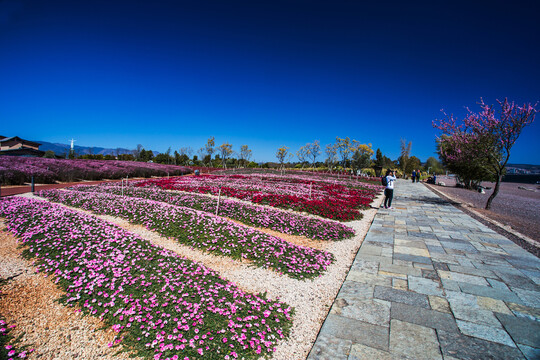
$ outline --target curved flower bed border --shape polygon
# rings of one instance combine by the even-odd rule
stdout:
[[[340,240],[352,237],[355,233],[353,229],[342,224],[276,209],[267,208],[248,204],[230,199],[221,199],[219,207],[219,216],[227,217],[251,226],[267,228],[286,234],[305,236],[312,239],[327,241],[332,240]],[[189,193],[175,193],[156,187],[127,187],[121,188],[119,184],[110,183],[97,186],[85,185],[73,186],[71,190],[87,192],[99,192],[143,198],[167,203],[178,206],[186,207],[210,213],[215,213],[217,206],[217,199],[201,195]]]
[[[291,244],[282,239],[272,236],[251,228],[236,224],[226,219],[191,209],[145,199],[125,197],[109,194],[51,190],[41,191],[40,195],[53,201],[95,212],[124,218],[133,223],[139,223],[165,236],[175,238],[181,243],[219,255],[233,258],[250,260],[255,266],[271,269],[297,279],[313,278],[321,275],[334,260],[333,255],[328,252]]]
[[[135,350],[139,356],[156,359],[225,359],[240,358],[253,359],[270,356],[278,340],[289,335],[293,309],[281,302],[269,300],[263,295],[248,294],[221,278],[212,270],[155,246],[137,236],[107,222],[51,203],[22,198],[0,200],[0,216],[5,217],[8,230],[21,238],[26,248],[22,255],[36,260],[37,270],[53,276],[57,285],[67,293],[62,301],[72,306],[78,304],[84,312],[100,318],[119,333],[115,344],[122,342],[127,350]]]
[[[359,210],[367,208],[375,196],[383,187],[365,183],[356,183],[346,182],[335,183],[302,177],[287,178],[274,176],[256,176],[234,175],[222,176],[210,175],[155,179],[136,182],[136,187],[157,186],[163,189],[177,190],[196,193],[209,193],[215,195],[222,194],[222,195],[280,208],[291,209],[302,212],[306,212],[328,218],[342,221],[360,219],[362,215]]]

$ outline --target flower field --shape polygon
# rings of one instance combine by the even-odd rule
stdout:
[[[165,236],[175,238],[181,243],[219,255],[230,257],[234,259],[247,259],[258,267],[269,268],[292,277],[302,279],[320,276],[333,261],[333,255],[327,252],[291,244],[286,241],[251,228],[236,224],[226,219],[203,212],[192,209],[140,198],[124,197],[110,194],[52,190],[40,192],[40,195],[53,201],[95,212],[124,218],[133,223],[142,224],[148,228]]]
[[[118,333],[115,344],[122,343],[128,349],[143,357],[158,359],[227,359],[239,358],[252,359],[270,356],[278,340],[289,336],[293,310],[286,304],[268,299],[263,295],[248,294],[222,279],[212,270],[156,246],[118,227],[89,215],[82,214],[53,203],[22,198],[9,198],[0,201],[0,216],[4,218],[8,230],[21,238],[25,248],[23,255],[36,260],[37,270],[50,275],[66,294],[63,300],[68,305],[78,305],[84,312],[100,318]],[[163,213],[174,217],[175,210],[169,204]],[[133,205],[135,198],[125,204]]]
[[[225,176],[211,175],[204,175],[196,177],[177,177],[166,179],[155,179],[138,182],[135,186],[141,187],[148,186],[155,186],[165,189],[169,189],[195,193],[207,193],[215,195],[221,194],[225,196],[250,201],[257,204],[263,204],[275,207],[305,212],[327,218],[344,221],[358,219],[362,216],[360,210],[368,207],[377,193],[383,188],[373,182],[357,182],[333,179],[328,181],[319,176],[294,176],[284,177],[268,175],[229,175]]]
[[[21,185],[30,182],[32,175],[37,183],[53,183],[57,181],[71,182],[78,180],[87,180],[118,179],[126,177],[143,177],[175,175],[183,175],[191,172],[191,169],[179,166],[140,162],[128,161],[102,160],[75,160],[21,157],[14,156],[0,156],[0,184],[5,185]]]
[[[286,234],[305,236],[309,238],[326,241],[331,240],[340,240],[354,236],[354,230],[342,224],[286,211],[253,205],[231,199],[221,199],[219,206],[219,216],[230,218],[251,226],[271,229]],[[218,199],[193,193],[180,193],[167,191],[157,187],[125,187],[121,188],[119,184],[107,183],[99,186],[81,185],[72,187],[72,190],[88,192],[98,192],[142,198],[163,202],[178,206],[186,207],[210,213],[216,213]]]
[[[325,315],[337,288],[332,290],[326,286],[337,286],[344,269],[343,258],[351,255],[350,244],[362,242],[349,225],[299,212],[322,215],[335,220],[361,219],[360,211],[368,206],[382,187],[376,184],[324,177],[316,174],[304,174],[285,177],[264,175],[190,176],[134,181],[128,187],[112,183],[74,186],[66,190],[46,190],[38,193],[51,202],[18,197],[0,199],[0,216],[8,231],[19,237],[23,247],[23,256],[33,260],[37,271],[50,277],[63,293],[62,303],[98,319],[117,336],[104,342],[146,359],[254,359],[280,357],[292,342],[304,350],[302,331],[297,338],[298,324],[308,323],[307,327],[314,330],[321,324],[317,318]],[[175,241],[188,247],[166,250],[135,234],[95,216],[67,208],[71,206],[100,215],[108,215],[141,225],[166,238],[158,241]],[[322,250],[294,244],[267,233],[265,229],[327,242]],[[9,340],[8,356],[29,356],[29,352],[15,340]],[[207,266],[178,255],[184,248],[188,257],[200,261],[205,252],[216,255]],[[219,256],[237,261],[220,263]],[[219,200],[206,194],[219,194],[226,197]],[[304,304],[307,298],[319,305]],[[309,240],[301,238],[302,244],[310,244]]]

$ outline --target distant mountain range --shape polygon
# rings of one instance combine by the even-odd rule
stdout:
[[[89,154],[96,155],[100,154],[105,155],[111,155],[115,156],[119,154],[132,154],[133,149],[119,148],[114,149],[110,148],[94,147],[82,146],[74,145],[74,150],[77,155],[85,155]],[[57,155],[61,155],[68,154],[70,150],[71,146],[68,144],[52,143],[44,141],[34,141],[41,144],[38,150],[46,151],[51,150]],[[153,151],[154,156],[160,153],[156,151]]]

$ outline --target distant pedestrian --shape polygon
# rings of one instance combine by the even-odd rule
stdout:
[[[393,209],[391,206],[393,198],[394,187],[394,183],[396,180],[395,173],[396,172],[389,169],[388,169],[386,173],[386,183],[387,183],[385,191],[385,196],[384,205],[385,209]]]
[[[421,173],[418,169],[416,172],[416,182],[418,183],[420,179],[421,175]]]
[[[413,169],[411,177],[412,181],[413,184],[415,181],[416,173],[415,169],[414,171]]]

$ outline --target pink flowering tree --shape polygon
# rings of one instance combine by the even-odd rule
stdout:
[[[482,181],[495,181],[495,178],[488,168],[483,158],[476,156],[481,139],[477,135],[469,133],[456,133],[451,136],[444,134],[437,139],[437,151],[444,166],[450,171],[455,174],[458,181],[461,184],[467,189],[477,189]]]
[[[481,181],[491,176],[495,181],[494,191],[488,199],[485,209],[490,209],[493,199],[497,196],[506,165],[510,157],[510,151],[525,126],[529,125],[533,122],[537,111],[536,106],[529,103],[521,106],[507,100],[498,101],[500,108],[496,111],[493,105],[486,105],[481,98],[479,105],[482,111],[476,113],[467,108],[468,114],[460,123],[451,115],[446,115],[446,119],[433,122],[433,126],[441,130],[443,135],[438,139],[438,148],[439,154],[444,163],[456,172],[461,170],[463,176],[466,170],[471,171]],[[468,174],[469,180],[472,174]]]

